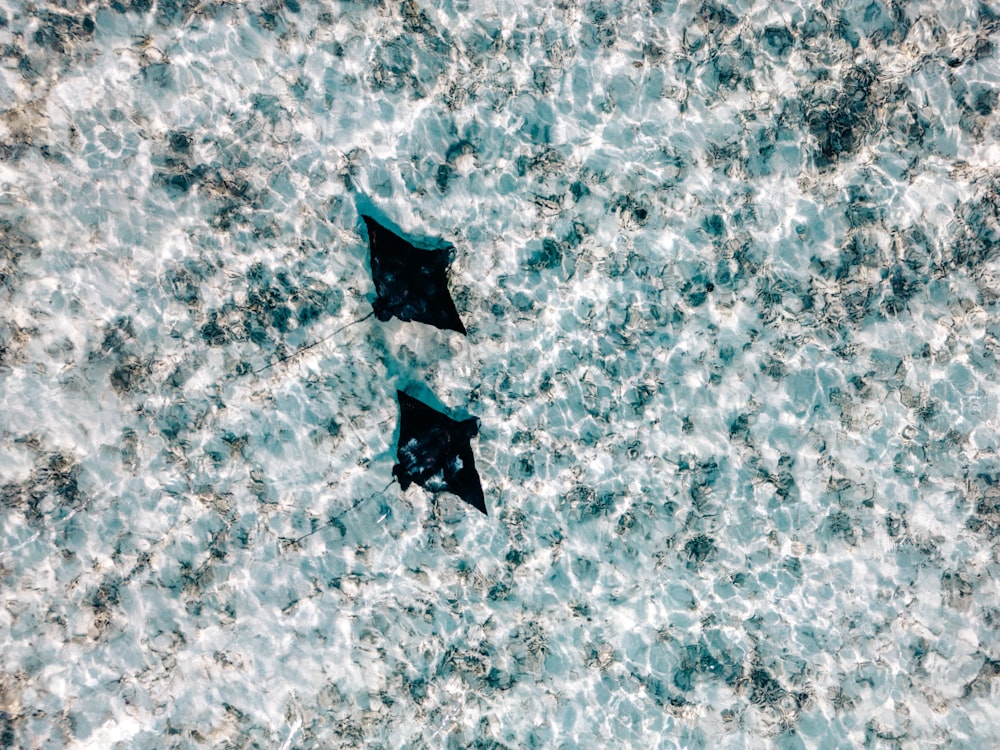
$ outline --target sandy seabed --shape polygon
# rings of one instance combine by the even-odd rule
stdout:
[[[358,2],[142,0],[0,3],[0,746],[16,748],[582,748],[625,747],[983,748],[1000,744],[1000,472],[998,426],[1000,331],[1000,8],[977,2]],[[469,335],[375,318],[362,207],[373,207],[414,240],[453,244],[450,288]],[[474,449],[489,512],[485,517],[451,496],[391,485],[400,389],[426,396],[458,418],[480,418]],[[329,335],[322,344],[264,371],[263,367]]]

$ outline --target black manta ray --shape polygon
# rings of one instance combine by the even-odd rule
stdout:
[[[381,225],[370,216],[362,215],[368,231],[372,274],[377,296],[373,306],[375,316],[384,323],[394,316],[404,321],[414,321],[465,334],[466,330],[460,318],[448,288],[448,269],[452,256],[452,248],[429,250],[419,249],[409,242]]]
[[[478,419],[454,420],[401,391],[397,391],[400,413],[400,427],[397,448],[397,462],[392,471],[404,492],[412,482],[433,493],[446,492],[454,494],[483,513],[487,514],[483,490],[475,465],[470,440],[478,434]]]

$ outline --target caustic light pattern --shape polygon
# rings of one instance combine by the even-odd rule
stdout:
[[[1000,456],[1000,252],[1000,11],[988,1],[622,0],[615,2],[95,0],[87,3],[5,1],[0,11],[0,745],[21,748],[988,747],[1000,745]]]

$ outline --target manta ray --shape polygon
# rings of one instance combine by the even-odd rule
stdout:
[[[377,297],[373,304],[374,315],[384,323],[394,316],[403,321],[414,321],[465,334],[466,332],[448,288],[448,269],[453,256],[453,248],[421,249],[383,226],[370,216],[362,215],[368,233],[372,275]]]
[[[485,515],[487,511],[481,481],[476,469],[470,441],[479,432],[478,419],[474,417],[459,421],[451,418],[404,392],[397,391],[400,412],[399,435],[396,454],[398,462],[391,471],[404,492],[411,484],[416,484],[433,493],[446,492],[456,495]]]

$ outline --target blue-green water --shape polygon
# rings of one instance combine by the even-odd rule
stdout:
[[[28,748],[627,747],[988,747],[1000,743],[1000,465],[997,458],[1000,267],[999,9],[977,2],[476,2],[338,3],[121,0],[31,5],[0,0],[0,747]],[[360,207],[371,205],[411,236],[453,244],[450,289],[469,336],[369,317],[374,296]],[[474,449],[490,515],[482,516],[452,496],[392,485],[399,388],[430,395],[454,415],[482,420]],[[330,340],[268,370],[260,368],[328,335]]]

